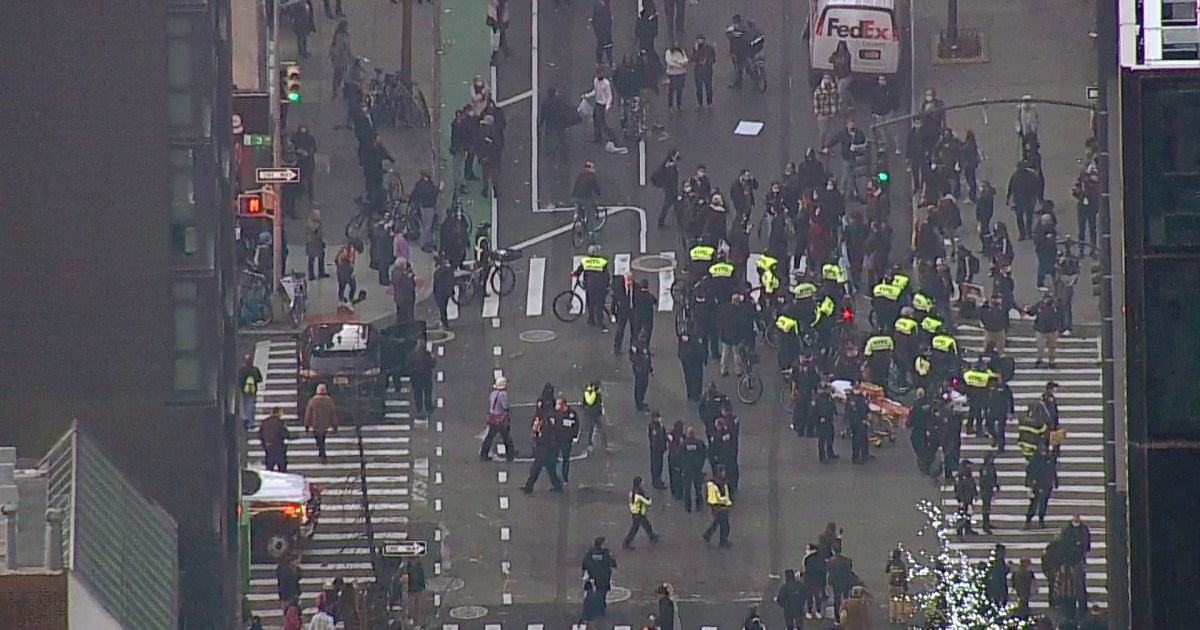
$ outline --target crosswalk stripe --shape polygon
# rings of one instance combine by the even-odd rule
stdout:
[[[500,298],[499,293],[488,288],[488,295],[483,299],[482,317],[486,319],[496,318],[499,312]]]
[[[458,306],[454,300],[449,300],[447,304],[447,319],[451,321],[457,320],[460,314]]]
[[[671,286],[675,280],[674,264],[658,271],[658,312],[672,312],[674,309],[673,297],[671,293]],[[658,255],[663,258],[671,261],[675,261],[675,252],[663,252]]]
[[[578,303],[572,302],[571,314],[580,314],[586,306],[586,294],[582,286],[578,286],[574,286],[574,293],[579,296],[580,299]],[[583,256],[579,255],[573,256],[571,270],[577,269],[580,266]],[[581,308],[576,308],[577,303]]]
[[[746,277],[746,281],[752,289],[756,288],[761,285],[757,272],[757,262],[761,255],[757,253],[752,253],[748,259],[745,272]]]
[[[526,316],[531,317],[541,316],[543,312],[545,271],[546,271],[546,259],[542,257],[531,257],[529,264],[529,273],[526,306]]]

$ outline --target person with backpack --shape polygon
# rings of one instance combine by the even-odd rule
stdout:
[[[336,277],[338,284],[338,302],[344,304],[354,302],[357,291],[357,283],[354,273],[354,269],[356,258],[356,249],[354,241],[349,241],[340,248],[335,258]]]
[[[245,355],[243,364],[238,373],[238,379],[240,410],[245,429],[249,430],[252,426],[256,416],[256,408],[258,388],[264,380],[261,371],[255,366],[251,355]]]

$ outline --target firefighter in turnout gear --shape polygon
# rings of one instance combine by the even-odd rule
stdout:
[[[868,381],[886,389],[888,372],[893,361],[895,349],[895,344],[891,336],[877,333],[866,340],[862,354],[865,358],[868,370]]]
[[[1030,458],[1039,447],[1048,447],[1048,426],[1043,415],[1038,412],[1034,405],[1030,405],[1026,412],[1022,414],[1018,422],[1018,446],[1026,458]]]
[[[604,307],[611,280],[611,274],[607,271],[608,263],[607,259],[600,254],[600,246],[593,245],[588,248],[588,254],[582,258],[580,264],[572,274],[574,276],[581,276],[586,298],[587,319],[588,325],[600,327],[607,333],[607,326],[604,315]]]
[[[713,520],[705,531],[702,537],[706,543],[710,543],[713,533],[719,529],[719,547],[726,548],[730,546],[729,537],[730,533],[729,512],[732,505],[732,500],[729,492],[729,488],[722,474],[718,473],[711,476],[707,484],[707,502],[712,511]]]

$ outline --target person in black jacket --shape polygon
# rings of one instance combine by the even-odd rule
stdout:
[[[671,596],[671,589],[669,585],[665,583],[658,587],[656,592],[659,596],[657,604],[657,619],[658,627],[664,630],[674,630],[676,622],[676,605]]]
[[[536,418],[533,423],[532,438],[533,445],[532,454],[532,462],[528,478],[522,489],[525,494],[532,494],[534,487],[543,469],[545,469],[552,485],[552,492],[563,492],[563,487],[556,470],[556,463],[558,451],[553,428],[543,424],[542,418]]]
[[[683,223],[680,216],[679,205],[679,173],[677,161],[680,153],[675,149],[671,149],[662,163],[650,177],[652,185],[661,189],[663,193],[663,201],[657,224],[657,228],[663,228],[669,211],[675,210],[677,223],[682,227]]]
[[[632,328],[632,296],[631,275],[614,275],[610,287],[611,306],[616,328],[613,345],[613,352],[616,356],[622,353],[626,327],[630,328],[630,336],[631,342],[636,341],[636,334]]]
[[[1055,474],[1046,443],[1037,444],[1036,449],[1028,461],[1026,469],[1025,484],[1029,490],[1030,498],[1025,521],[1025,528],[1030,530],[1033,517],[1037,515],[1040,529],[1045,527],[1045,517],[1054,483]]]
[[[851,432],[852,460],[853,464],[864,464],[870,456],[869,451],[869,445],[870,425],[868,417],[869,407],[866,398],[860,393],[853,391],[848,394],[845,406],[845,416]]]
[[[677,355],[681,363],[686,391],[688,400],[698,402],[701,397],[704,365],[707,359],[707,350],[691,333],[686,332],[679,337],[679,343]]]
[[[835,434],[835,425],[836,409],[832,394],[830,383],[824,380],[820,385],[814,398],[812,414],[815,420],[816,434],[818,442],[818,453],[820,462],[833,461],[840,457],[834,453],[833,449]]]
[[[1000,490],[999,478],[995,465],[995,453],[991,452],[986,455],[979,474],[979,491],[982,507],[982,523],[985,533],[990,535],[993,531],[990,520],[992,504],[995,496]]]
[[[565,130],[579,119],[572,120],[572,116],[579,116],[569,106],[556,89],[550,88],[539,106],[538,125],[544,132],[548,140],[547,144],[557,150],[561,150],[565,143]]]
[[[989,382],[987,397],[987,418],[988,430],[992,439],[992,444],[999,452],[1003,452],[1005,448],[1005,430],[1008,419],[1015,413],[1015,402],[1011,389],[1000,372],[994,372]]]
[[[648,51],[654,55],[655,49],[655,41],[659,32],[659,15],[654,0],[643,0],[642,9],[635,27],[635,35],[639,45],[639,51]]]
[[[910,409],[909,419],[911,428],[910,437],[911,444],[917,459],[919,469],[922,473],[929,474],[936,448],[934,442],[937,429],[936,419],[932,402],[927,396],[924,388],[917,387],[915,394],[915,399]]]
[[[585,580],[590,580],[594,585],[601,601],[600,614],[603,615],[606,609],[606,595],[611,589],[611,582],[612,572],[618,565],[605,545],[606,537],[600,536],[594,539],[593,546],[585,554],[582,561],[582,570]]]
[[[783,611],[785,630],[798,630],[803,628],[805,603],[808,595],[804,585],[795,578],[798,578],[794,569],[786,569],[784,575],[784,581],[776,595],[775,602]]]
[[[657,297],[649,291],[649,282],[643,278],[631,287],[631,299],[633,307],[630,326],[630,330],[632,338],[638,339],[648,346],[652,337],[654,317],[657,310]]]
[[[682,501],[684,494],[684,476],[682,466],[682,448],[685,435],[685,430],[682,420],[676,420],[667,436],[667,456],[669,480],[671,494],[674,499]]]
[[[652,361],[648,344],[642,339],[636,339],[632,344],[630,350],[630,357],[634,379],[634,398],[636,409],[640,411],[646,411],[648,407],[645,402],[645,395],[648,388],[650,376],[653,372]]]
[[[701,509],[705,502],[703,469],[707,458],[707,449],[703,441],[698,438],[694,428],[689,427],[687,431],[681,447],[681,466],[683,474],[683,501],[686,511],[690,513],[692,509],[692,491],[695,495],[694,503],[697,511]]]
[[[804,569],[803,576],[807,594],[806,601],[806,618],[814,618],[821,619],[824,615],[824,609],[827,567],[826,562],[826,556],[818,550],[817,546],[812,543],[807,543],[803,561]]]
[[[570,463],[573,445],[579,435],[580,425],[578,416],[575,410],[568,405],[564,394],[560,391],[556,396],[554,413],[556,434],[555,435],[559,458],[561,462],[561,478],[564,483],[569,483]]]
[[[1036,357],[1035,368],[1040,369],[1045,367],[1044,356],[1049,354],[1049,369],[1056,369],[1056,352],[1058,336],[1061,326],[1061,314],[1052,294],[1046,292],[1038,304],[1026,309],[1027,314],[1034,316],[1034,327],[1036,342]]]
[[[971,521],[971,507],[978,494],[978,486],[969,460],[963,460],[960,465],[954,487],[955,498],[959,505],[958,516],[957,533],[960,540],[966,535],[975,535]]]
[[[1034,207],[1039,197],[1039,187],[1038,172],[1029,162],[1023,161],[1017,163],[1016,169],[1010,178],[1006,195],[1006,201],[1015,211],[1020,240],[1025,240],[1031,237],[1034,231],[1034,221],[1033,217]]]
[[[661,490],[667,488],[662,480],[663,464],[663,459],[668,447],[668,439],[666,430],[661,421],[661,414],[655,410],[651,415],[648,427],[648,438],[650,450],[650,477],[653,488]]]
[[[455,288],[454,270],[445,258],[439,254],[434,256],[435,264],[435,269],[432,282],[432,291],[439,313],[439,319],[443,328],[450,329],[448,314],[448,303],[453,295]]]
[[[855,200],[864,201],[857,188],[856,162],[865,155],[867,144],[865,134],[857,127],[857,123],[852,118],[847,121],[846,126],[833,136],[822,150],[823,153],[829,153],[830,149],[837,148],[839,157],[841,158],[842,170],[837,188]]]

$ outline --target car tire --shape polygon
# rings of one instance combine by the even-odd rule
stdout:
[[[291,553],[296,546],[296,536],[292,533],[287,533],[279,532],[271,535],[265,543],[265,554],[272,560],[277,561],[285,557]]]

